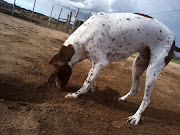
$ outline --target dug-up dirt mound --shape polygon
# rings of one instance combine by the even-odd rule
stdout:
[[[116,63],[110,63],[97,79],[99,90],[95,92],[90,92],[76,99],[70,100],[65,99],[64,96],[69,92],[73,92],[79,89],[84,81],[91,66],[90,60],[81,61],[75,68],[72,77],[68,86],[61,91],[54,86],[49,86],[47,83],[47,79],[49,75],[49,68],[48,61],[60,48],[69,35],[58,31],[40,27],[28,22],[0,13],[0,98],[0,135],[50,135],[86,135],[90,134],[97,135],[120,135],[118,134],[127,135],[142,135],[146,134],[151,135],[179,135],[180,131],[180,90],[180,67],[178,64],[170,63],[158,78],[151,97],[151,103],[146,110],[138,126],[131,126],[126,122],[126,118],[134,113],[138,108],[141,102],[143,95],[145,73],[143,76],[141,82],[141,92],[127,101],[123,102],[117,101],[118,97],[127,93],[131,86],[131,66],[135,55],[122,62]]]

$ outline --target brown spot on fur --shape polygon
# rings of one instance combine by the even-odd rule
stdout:
[[[168,55],[166,56],[164,60],[166,66],[168,63],[169,63],[172,58],[175,47],[175,39],[173,43],[173,44],[170,50]]]
[[[157,39],[162,41],[162,39],[160,38]]]
[[[74,48],[71,44],[69,45],[66,47],[67,46],[62,46],[62,47],[59,52],[58,54],[59,54],[61,60],[65,62],[69,62],[71,59],[75,52]]]
[[[57,78],[61,83],[61,87],[65,87],[69,81],[70,77],[71,77],[72,71],[71,67],[66,63],[65,65],[59,67],[59,69],[55,72],[57,72],[56,75],[57,73]]]
[[[153,19],[153,17],[140,13],[133,13],[135,14],[146,17],[146,18],[150,18]]]
[[[58,84],[59,82],[61,87],[65,87],[69,81],[70,77],[72,73],[72,70],[70,66],[66,63],[64,63],[64,64],[60,66],[56,64],[54,64],[55,68],[54,72],[52,73],[48,79],[48,82],[51,84],[53,84],[55,81],[57,77]]]
[[[72,73],[72,71],[71,67],[66,63],[70,61],[75,52],[75,51],[72,45],[71,44],[66,47],[67,46],[62,46],[62,47],[58,53],[59,54],[54,55],[52,59],[48,63],[52,65],[52,71],[53,71],[51,75],[48,80],[48,82],[52,84],[55,80],[57,77],[58,84],[59,82],[61,87],[65,87],[67,84],[69,80]]]

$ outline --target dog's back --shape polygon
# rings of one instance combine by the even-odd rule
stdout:
[[[114,13],[110,14],[102,13],[98,13],[89,18],[86,22],[75,31],[65,43],[64,46],[68,45],[73,42],[75,47],[77,44],[80,48],[85,48],[89,53],[93,52],[94,53],[97,49],[107,55],[108,61],[119,61],[128,57],[134,53],[139,51],[148,47],[152,50],[162,51],[165,48],[170,48],[174,40],[174,36],[168,28],[157,20],[151,17],[142,14],[126,13]]]

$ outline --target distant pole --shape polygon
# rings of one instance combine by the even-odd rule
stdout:
[[[14,12],[16,0],[14,0],[13,8],[12,11],[12,15],[14,15]]]
[[[67,16],[67,17],[63,31],[67,30],[66,29],[69,17],[69,13]]]
[[[86,20],[88,20],[91,14],[91,12],[89,12],[87,16]]]
[[[68,18],[65,26],[65,32],[68,32],[69,26],[71,21],[72,13],[71,11],[69,16],[68,14]]]
[[[33,10],[31,14],[30,21],[30,23],[33,15],[36,2],[36,0],[34,2]]]
[[[54,5],[53,5],[49,19],[48,27],[50,25],[52,13],[54,8]]]
[[[57,25],[56,23],[56,30],[59,22],[59,21],[62,11],[62,7],[61,9],[58,17]]]
[[[70,22],[71,24],[72,13],[71,11],[70,14],[67,27],[67,31],[68,33]]]
[[[78,23],[77,27],[81,26],[80,25],[80,19],[78,17]]]
[[[74,23],[72,28],[72,32],[74,32],[77,28],[78,18],[79,8],[78,8],[75,15],[74,19]]]

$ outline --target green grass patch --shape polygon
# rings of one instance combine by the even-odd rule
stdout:
[[[172,62],[179,64],[180,64],[180,58],[175,56],[174,54],[171,61]]]

